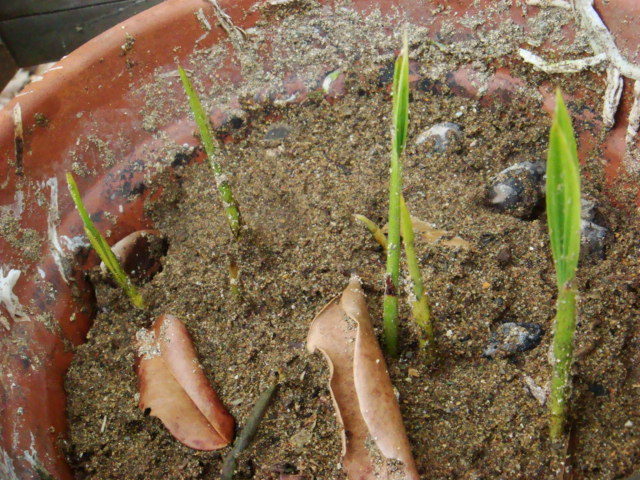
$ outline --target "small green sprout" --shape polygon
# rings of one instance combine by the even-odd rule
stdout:
[[[221,480],[232,480],[237,466],[237,458],[248,446],[258,430],[258,427],[269,405],[271,399],[279,384],[278,380],[273,380],[266,390],[259,397],[249,415],[246,424],[236,439],[232,448],[224,459],[221,476]]]
[[[569,398],[571,390],[570,373],[573,357],[573,340],[576,324],[576,299],[577,291],[573,284],[576,273],[580,250],[581,197],[579,167],[576,143],[569,115],[559,89],[556,95],[556,106],[550,134],[547,162],[546,204],[550,241],[556,273],[558,293],[553,341],[553,370],[549,403],[550,421],[550,437],[553,443],[563,442]]]
[[[393,115],[391,166],[389,193],[389,204],[387,266],[385,277],[385,291],[383,307],[383,318],[384,340],[387,352],[394,357],[398,355],[398,300],[400,253],[400,200],[402,189],[402,169],[401,156],[404,150],[406,140],[408,119],[409,85],[408,39],[405,31],[402,51],[395,63],[394,75],[392,92],[393,96]]]
[[[366,217],[362,215],[357,214],[353,216],[355,219],[366,226],[370,232],[375,241],[382,247],[385,252],[387,251],[387,240],[382,230],[372,221]]]
[[[414,245],[414,232],[411,217],[403,196],[400,196],[401,231],[409,274],[411,279],[413,295],[410,301],[414,320],[420,328],[422,335],[419,340],[420,348],[424,351],[427,363],[431,364],[435,359],[435,341],[433,328],[431,320],[431,308],[426,294],[423,288],[423,284],[418,261]]]
[[[201,138],[201,140],[213,171],[217,186],[232,233],[237,238],[240,234],[242,226],[242,220],[238,206],[234,198],[226,176],[216,158],[218,154],[211,130],[209,120],[200,101],[198,96],[183,68],[179,67],[179,71],[183,86],[189,101],[190,107],[195,119]]]
[[[135,287],[125,272],[108,244],[104,238],[96,228],[85,207],[73,175],[67,172],[66,177],[69,191],[81,218],[83,222],[85,232],[92,246],[113,276],[116,282],[125,292],[134,306],[140,309],[145,309],[144,300]]]

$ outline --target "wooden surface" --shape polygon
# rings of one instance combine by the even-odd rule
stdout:
[[[162,1],[157,0],[0,0],[0,37],[17,65],[22,67],[57,60],[87,41],[114,25]],[[0,57],[0,69],[4,70],[4,65]]]
[[[0,90],[8,83],[13,76],[17,70],[17,66],[10,53],[6,47],[0,39]]]

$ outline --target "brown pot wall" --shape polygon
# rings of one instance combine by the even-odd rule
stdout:
[[[0,113],[0,208],[7,209],[23,200],[24,210],[18,219],[21,227],[37,230],[47,240],[37,262],[26,259],[4,238],[0,238],[0,267],[21,269],[21,276],[13,291],[29,311],[29,321],[11,323],[10,331],[0,326],[0,472],[8,479],[41,478],[44,471],[59,479],[73,478],[59,447],[66,433],[64,376],[72,357],[72,348],[84,341],[95,311],[92,287],[84,279],[84,272],[98,262],[94,253],[61,267],[51,255],[55,248],[47,232],[54,228],[58,236],[72,237],[82,234],[82,227],[66,189],[65,172],[71,170],[71,153],[79,136],[95,134],[111,139],[117,163],[106,168],[96,152],[89,152],[82,160],[99,175],[76,178],[90,212],[107,211],[118,217],[115,225],[98,220],[98,228],[110,229],[115,240],[135,230],[152,226],[142,213],[147,191],[130,202],[127,195],[143,181],[139,163],[143,151],[160,146],[153,136],[141,128],[140,115],[145,98],[134,93],[160,67],[175,69],[175,64],[188,55],[203,32],[193,13],[202,7],[212,19],[211,3],[204,0],[169,0],[109,30],[60,61],[41,81],[31,85]],[[637,60],[640,36],[628,19],[640,15],[640,7],[634,1],[614,2],[606,8],[597,3],[605,22],[616,33],[620,46]],[[626,81],[623,105],[615,128],[607,134],[603,152],[611,187],[610,197],[616,201],[617,180],[624,152],[624,135],[632,85]],[[585,106],[577,123],[582,159],[595,146],[602,127],[599,117],[599,98],[592,98],[576,91],[575,98],[582,97]],[[504,67],[497,70],[482,101],[488,107],[495,101],[507,101],[515,86],[523,83]],[[418,1],[374,2],[385,13],[400,5],[414,23],[429,20],[431,34],[436,37],[441,20],[430,21],[431,10]],[[259,19],[258,10],[252,8],[254,1],[220,1],[237,25],[248,29]],[[469,79],[472,67],[450,73],[448,86],[457,94],[474,97],[478,94]],[[194,144],[191,123],[179,118],[168,129],[176,142]],[[12,111],[18,103],[22,111],[24,139],[22,159],[17,158]],[[442,1],[460,15],[473,11],[472,0]],[[205,48],[227,33],[215,24],[212,32],[197,45]],[[508,16],[523,26],[527,21],[518,2],[514,2]],[[553,87],[547,83],[538,87],[546,99],[545,108],[550,110]],[[353,7],[366,12],[373,8],[371,0],[356,0]],[[239,80],[237,70],[231,65],[221,67],[221,74]],[[50,212],[51,199],[58,201],[58,212]],[[123,48],[129,38],[136,40],[130,49]],[[459,36],[469,35],[469,31],[460,25]],[[38,126],[36,118],[46,118],[46,125]],[[53,292],[43,280],[42,276],[53,285]],[[9,318],[1,305],[0,313]]]

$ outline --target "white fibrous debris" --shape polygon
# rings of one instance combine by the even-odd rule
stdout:
[[[21,270],[10,269],[5,277],[3,267],[0,267],[0,302],[5,308],[14,321],[18,322],[30,320],[19,300],[17,296],[13,293],[13,289],[17,282],[21,274]],[[7,328],[9,326],[3,325]]]
[[[572,0],[571,3],[559,0],[528,0],[526,4],[544,7],[559,7],[564,8],[573,7],[577,20],[581,27],[585,31],[594,55],[576,60],[572,60],[550,63],[530,51],[523,49],[519,50],[521,57],[537,69],[550,73],[574,73],[601,64],[605,64],[607,69],[607,75],[602,114],[604,127],[611,128],[614,124],[614,118],[620,102],[624,81],[622,77],[626,77],[635,81],[633,105],[629,114],[627,132],[625,140],[626,145],[625,166],[629,172],[640,170],[640,158],[631,152],[640,126],[640,65],[634,64],[625,58],[615,44],[615,39],[602,20],[593,5],[593,0]]]
[[[66,261],[64,252],[61,246],[57,231],[57,226],[60,220],[59,216],[58,201],[58,180],[55,176],[47,180],[46,185],[50,187],[51,193],[47,221],[47,231],[52,255],[60,273],[66,284],[68,281],[64,266]]]
[[[523,378],[526,385],[527,389],[532,396],[538,401],[541,406],[545,405],[547,398],[549,394],[549,384],[544,387],[538,386],[535,382],[530,376],[524,374]]]
[[[59,236],[67,250],[73,253],[82,248],[90,246],[88,239],[82,235],[78,235],[70,238],[70,237],[64,235]]]

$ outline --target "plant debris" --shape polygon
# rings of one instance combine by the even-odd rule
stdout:
[[[342,434],[343,450],[343,464],[349,478],[355,480],[375,479],[380,478],[418,480],[418,475],[398,404],[383,356],[374,333],[359,278],[352,277],[342,296],[330,302],[311,323],[306,347],[312,353],[317,349],[326,357],[331,373],[330,386],[337,416],[344,429]],[[392,460],[400,461],[400,466],[395,465]]]
[[[225,447],[232,440],[234,431],[234,421],[210,385],[197,358],[191,339],[184,325],[177,318],[170,315],[162,315],[154,323],[150,330],[142,329],[136,335],[138,346],[138,372],[140,396],[139,406],[145,413],[160,418],[169,431],[180,441],[189,447],[200,450],[215,450]]]

